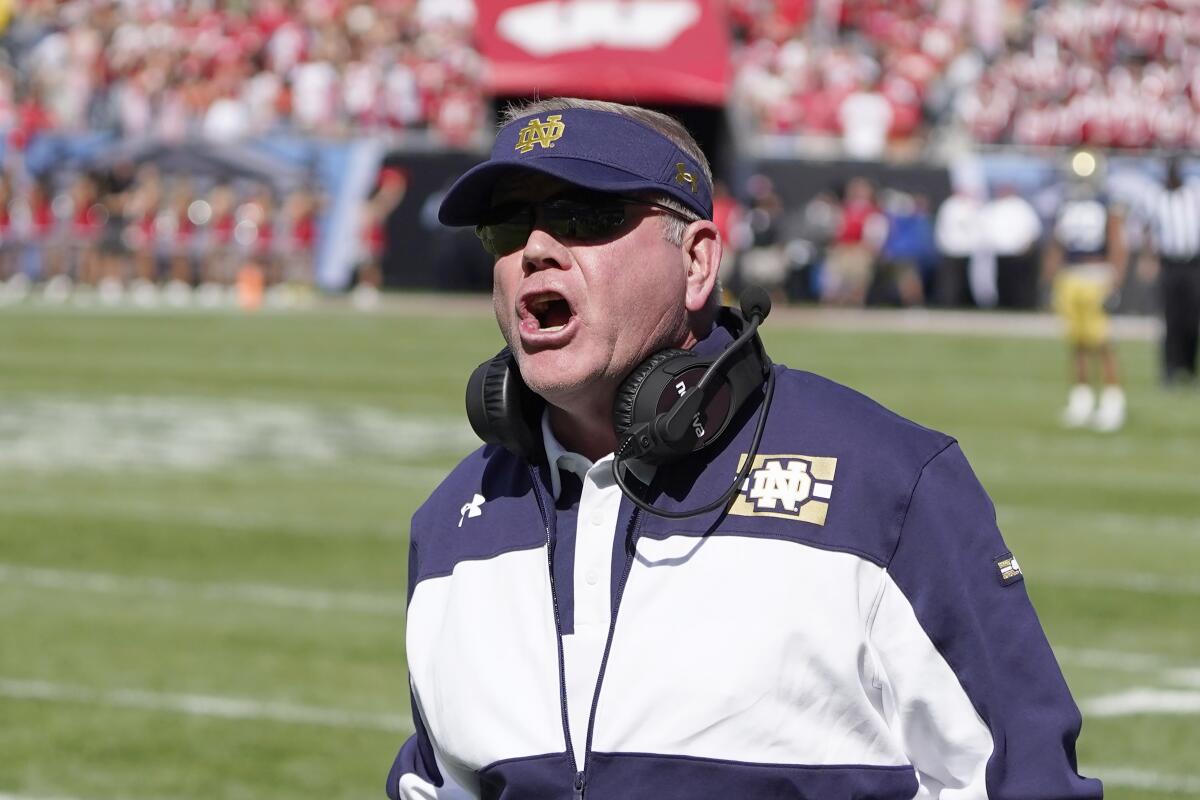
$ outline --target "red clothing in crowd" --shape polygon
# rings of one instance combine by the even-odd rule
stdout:
[[[867,223],[880,212],[872,202],[854,201],[849,201],[843,208],[841,223],[836,236],[836,241],[840,244],[857,244],[863,242]]]

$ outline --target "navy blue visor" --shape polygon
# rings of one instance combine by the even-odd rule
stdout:
[[[698,164],[667,137],[633,119],[615,113],[585,109],[566,109],[521,117],[499,130],[490,158],[462,175],[446,193],[439,210],[439,221],[448,226],[478,225],[489,221],[495,187],[505,179],[522,172],[543,173],[584,189],[627,196],[632,193],[653,192],[675,198],[702,219],[712,219],[712,190]]]

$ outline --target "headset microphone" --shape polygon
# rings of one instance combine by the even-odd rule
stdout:
[[[771,311],[772,305],[769,294],[760,286],[750,285],[743,291],[740,300],[740,309],[744,317],[752,322],[756,320],[760,323],[765,320]]]

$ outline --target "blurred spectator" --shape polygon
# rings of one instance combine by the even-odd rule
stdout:
[[[104,209],[104,222],[99,244],[100,277],[98,288],[101,300],[107,302],[114,302],[121,299],[132,278],[130,241],[126,234],[130,199],[135,190],[135,173],[133,165],[123,162],[109,170],[103,177],[100,199]]]
[[[883,157],[894,116],[892,108],[887,99],[879,92],[878,87],[863,83],[859,89],[846,96],[841,102],[838,111],[845,153],[852,158],[862,160],[876,160]]]
[[[129,223],[125,235],[133,255],[136,278],[146,284],[158,283],[158,254],[154,234],[155,220],[163,200],[162,188],[158,169],[152,165],[144,165],[138,169],[132,193],[127,208]]]
[[[1039,245],[1042,232],[1042,223],[1032,205],[1018,194],[1012,185],[1003,185],[998,190],[998,196],[984,205],[980,212],[980,232],[988,248],[996,257],[997,305],[1004,308],[1031,309],[1037,307],[1040,266],[1039,259]]]
[[[719,280],[724,288],[729,289],[735,279],[740,254],[746,247],[746,230],[744,226],[744,211],[741,205],[729,190],[724,181],[716,180],[713,189],[713,220],[718,229],[723,245],[721,262],[719,268]]]
[[[969,192],[960,189],[956,191],[940,205],[935,218],[935,240],[942,259],[937,272],[935,299],[937,305],[944,307],[960,307],[973,304],[969,290],[968,273],[971,259],[980,245],[979,220],[981,205],[977,198]]]
[[[821,274],[829,246],[834,239],[840,225],[841,213],[839,198],[829,191],[823,190],[806,203],[803,208],[794,210],[786,216],[784,226],[786,242],[785,255],[787,266],[787,296],[791,300],[819,299]]]
[[[352,298],[352,302],[360,309],[369,310],[377,305],[383,282],[382,260],[387,236],[387,219],[405,198],[408,190],[408,175],[402,168],[386,167],[381,171],[377,186],[361,206],[359,255]]]
[[[194,219],[201,225],[204,232],[204,255],[201,281],[214,284],[224,284],[229,282],[236,273],[236,251],[234,234],[237,223],[236,215],[237,195],[232,186],[226,181],[222,181],[213,186],[198,213],[189,215],[189,220]]]
[[[845,306],[862,306],[865,302],[868,290],[874,277],[874,266],[877,253],[887,234],[887,220],[876,204],[874,187],[866,178],[854,177],[849,180],[844,191],[840,221],[834,242],[830,248],[823,275],[821,297],[824,302]]]
[[[108,209],[99,196],[96,179],[91,175],[85,173],[77,176],[67,195],[61,195],[66,202],[61,204],[64,215],[70,213],[70,225],[67,240],[67,272],[85,283],[94,285],[100,279],[99,244],[107,227]]]
[[[318,218],[321,208],[321,200],[313,189],[302,187],[294,191],[285,199],[283,209],[283,234],[281,238],[280,255],[283,265],[283,279],[288,285],[312,287],[315,277],[315,253]]]
[[[938,255],[928,200],[924,195],[890,191],[885,196],[884,207],[887,223],[887,234],[881,249],[877,280],[873,292],[885,303],[897,302],[904,306],[918,306],[924,304],[938,265]]]
[[[9,282],[19,271],[19,248],[11,210],[14,203],[14,198],[12,186],[7,174],[0,171],[0,282]]]
[[[748,247],[741,260],[741,267],[733,291],[738,292],[747,284],[755,284],[775,293],[783,287],[785,276],[783,245],[780,226],[783,220],[783,204],[770,178],[759,173],[747,181],[748,204],[745,216],[745,229],[747,233]]]

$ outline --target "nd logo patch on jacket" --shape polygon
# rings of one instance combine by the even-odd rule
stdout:
[[[954,440],[906,421],[852,391],[813,375],[777,367],[777,390],[754,468],[727,509],[679,521],[639,513],[623,500],[613,561],[613,616],[583,764],[575,765],[567,744],[562,646],[550,576],[553,506],[546,472],[496,448],[483,448],[464,460],[413,517],[407,647],[417,732],[396,758],[387,787],[392,798],[573,798],[583,791],[589,800],[943,798],[1099,798],[1100,783],[1079,778],[1072,766],[1079,716],[1024,591],[1019,569],[997,570],[1011,555],[996,527],[993,509]],[[668,509],[696,508],[724,491],[747,455],[757,408],[746,408],[724,448],[706,460],[660,468],[651,502]]]

